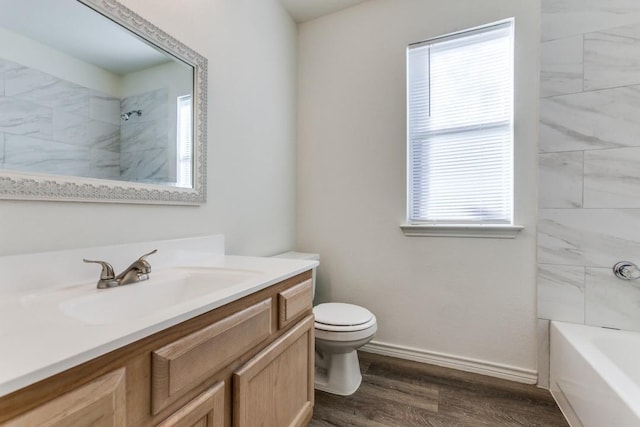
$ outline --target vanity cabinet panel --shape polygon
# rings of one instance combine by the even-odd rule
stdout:
[[[314,398],[314,320],[312,315],[302,320],[282,336],[253,358],[233,375],[233,415],[234,427],[264,426],[273,427],[294,427],[307,425],[312,415]]]
[[[242,310],[191,334],[177,340],[152,352],[152,413],[156,414],[187,391],[203,381],[269,337],[272,333],[271,322],[271,297]]]
[[[301,283],[283,291],[279,292],[278,296],[279,324],[279,328],[285,327],[301,317],[303,315],[312,308],[313,293],[312,284],[312,280],[307,280]]]
[[[179,410],[164,421],[157,425],[157,427],[224,427],[224,383],[218,383],[207,390]]]
[[[36,426],[59,427],[124,427],[126,423],[126,403],[125,368],[99,377],[87,384],[60,396],[2,425],[6,427],[32,427]]]

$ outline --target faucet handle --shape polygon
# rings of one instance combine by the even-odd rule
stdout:
[[[143,274],[147,274],[151,272],[151,265],[146,259],[147,256],[157,253],[157,249],[154,249],[154,250],[150,252],[139,257],[127,270],[129,270],[135,267],[139,272]]]
[[[102,267],[101,276],[100,274],[100,279],[114,279],[115,275],[113,267],[109,263],[104,261],[94,260],[83,259],[83,262],[88,263],[96,263],[101,265]]]
[[[626,261],[620,261],[614,265],[613,270],[614,274],[619,278],[625,280],[635,280],[640,279],[640,269],[637,265],[632,262]]]
[[[144,269],[143,273],[147,273],[147,274],[151,272],[151,266],[145,258],[150,255],[157,253],[157,249],[154,249],[154,250],[148,253],[141,256],[138,260],[138,262],[142,264],[144,266],[143,271]]]
[[[150,252],[141,256],[139,259],[141,261],[142,261],[148,256],[154,254],[159,250],[155,249]]]
[[[119,285],[119,281],[116,279],[114,271],[112,266],[108,262],[84,259],[82,260],[86,263],[96,263],[101,265],[102,267],[100,278],[97,283],[97,287],[100,289],[117,286]]]

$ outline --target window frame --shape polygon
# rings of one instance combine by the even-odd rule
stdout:
[[[489,221],[466,222],[439,220],[441,221],[417,220],[412,220],[413,200],[413,177],[412,138],[410,108],[410,88],[411,82],[409,78],[410,69],[409,54],[411,49],[422,47],[484,33],[500,27],[508,27],[511,32],[512,50],[515,44],[515,18],[507,19],[414,43],[407,47],[407,87],[406,91],[407,101],[407,181],[406,188],[407,194],[405,223],[401,225],[402,230],[406,236],[434,236],[467,237],[514,238],[524,227],[515,224],[515,133],[513,127],[515,108],[515,99],[512,99],[510,123],[500,123],[501,127],[510,126],[511,160],[510,205],[511,210],[509,222]],[[468,131],[465,126],[454,126],[444,130],[442,134],[455,135]],[[513,52],[513,60],[511,77],[515,79],[515,52]],[[429,102],[431,102],[431,89],[429,89]],[[427,66],[431,67],[430,58]]]

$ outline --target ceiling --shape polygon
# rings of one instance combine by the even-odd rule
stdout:
[[[22,35],[115,73],[123,75],[173,60],[165,54],[154,48],[75,0],[19,0],[0,0],[0,27]],[[295,21],[299,23],[309,21],[361,3],[367,0],[279,0]]]
[[[279,0],[296,22],[300,23],[312,20],[322,16],[327,15],[363,2],[367,0]]]

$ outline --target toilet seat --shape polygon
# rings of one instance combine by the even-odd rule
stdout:
[[[322,324],[315,324],[315,339],[334,342],[351,342],[370,339],[377,331],[377,324],[374,320],[367,328],[352,331],[338,330],[328,330],[321,328]]]
[[[362,307],[356,305],[343,303],[325,303],[314,306],[313,310],[315,317],[316,328],[328,331],[345,332],[358,331],[366,329],[375,324],[376,320],[374,315],[368,310]]]
[[[377,322],[375,316],[368,310],[362,307],[356,305],[343,303],[325,303],[314,306],[313,310],[315,317],[315,335],[317,339],[336,342],[348,342],[369,339],[374,335],[377,330]]]

